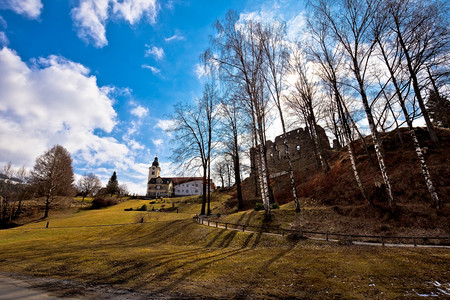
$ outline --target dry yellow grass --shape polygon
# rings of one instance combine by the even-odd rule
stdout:
[[[173,201],[179,208],[179,213],[124,211],[125,207],[136,209],[145,204],[149,207],[149,201],[131,200],[106,209],[82,211],[62,219],[50,219],[50,228],[44,229],[46,221],[14,229],[0,230],[0,272],[68,279],[95,284],[111,284],[117,287],[155,292],[170,296],[187,298],[198,296],[213,298],[226,298],[243,297],[272,299],[283,298],[397,298],[418,296],[414,292],[430,294],[438,292],[435,281],[441,283],[441,287],[450,291],[450,251],[446,249],[411,249],[356,246],[347,246],[309,241],[291,241],[281,237],[211,228],[192,222],[192,216],[197,212],[198,204],[192,204],[186,199],[170,199],[153,205],[171,205]],[[83,227],[118,223],[131,223],[126,225]],[[146,223],[138,223],[143,215]],[[245,213],[234,215],[239,219]]]

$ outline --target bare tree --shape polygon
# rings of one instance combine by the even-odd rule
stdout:
[[[401,66],[401,61],[402,53],[398,46],[396,47],[390,44],[390,32],[384,29],[388,26],[386,15],[386,11],[390,11],[384,6],[382,6],[379,12],[380,16],[373,27],[374,33],[381,56],[381,57],[385,64],[390,76],[390,81],[392,82],[397,100],[400,105],[412,139],[414,148],[421,166],[427,188],[433,202],[438,210],[440,207],[440,201],[435,189],[424,157],[423,150],[415,133],[413,126],[413,121],[407,108],[407,96],[404,92],[411,82],[408,79],[405,84],[400,81],[402,71]]]
[[[211,214],[210,205],[210,166],[213,143],[213,127],[215,123],[215,106],[217,99],[215,88],[209,84],[205,84],[202,98],[198,100],[195,106],[187,104],[177,103],[175,106],[175,114],[172,118],[175,122],[175,126],[172,130],[176,146],[173,150],[172,160],[178,164],[191,171],[196,168],[201,168],[203,177],[202,205],[200,215]]]
[[[79,180],[77,184],[77,186],[79,190],[82,194],[83,195],[82,202],[83,203],[86,196],[96,194],[101,187],[102,187],[102,183],[100,179],[94,174],[92,173],[88,173],[90,174],[84,174]]]
[[[286,133],[286,127],[282,104],[282,93],[284,90],[285,76],[289,67],[288,64],[289,49],[286,44],[286,25],[282,22],[276,21],[271,24],[265,25],[260,36],[261,44],[265,56],[264,65],[265,69],[263,73],[264,79],[271,97],[277,107],[279,116],[281,122],[284,141],[283,143],[286,157],[288,162],[288,168],[293,198],[294,198],[295,208],[296,212],[300,212],[300,206],[297,194],[296,183],[292,165],[291,157],[288,144],[288,137]]]
[[[370,64],[370,59],[374,51],[375,43],[371,33],[371,24],[378,10],[379,0],[373,0],[362,1],[354,0],[338,0],[334,7],[329,0],[318,0],[314,7],[317,17],[324,21],[330,29],[334,37],[339,43],[346,55],[349,66],[356,82],[355,89],[359,94],[362,102],[371,133],[381,173],[388,196],[389,205],[394,208],[395,202],[389,177],[384,160],[383,153],[384,153],[374,119],[368,93],[367,70]],[[372,104],[380,94],[379,92],[372,100]]]
[[[223,125],[221,134],[224,138],[225,146],[225,152],[231,157],[233,168],[238,200],[238,210],[243,209],[243,199],[241,181],[241,163],[240,156],[241,148],[239,139],[242,133],[243,125],[242,123],[243,111],[239,104],[239,100],[232,96],[222,98],[221,108],[222,122]],[[230,177],[228,174],[228,185],[230,185]],[[225,164],[224,167],[229,165]]]
[[[119,187],[119,197],[127,196],[129,193],[128,188],[126,184],[120,184]]]
[[[389,27],[395,34],[396,41],[401,50],[402,54],[399,58],[401,63],[406,66],[418,104],[420,108],[432,141],[437,145],[439,141],[432,123],[426,108],[422,90],[423,86],[420,82],[421,73],[425,73],[427,66],[431,66],[434,62],[439,61],[440,56],[448,53],[450,42],[447,14],[449,8],[448,1],[423,1],[401,0],[387,0],[383,2],[383,11],[379,10],[383,15],[390,14],[387,20]]]
[[[221,75],[225,80],[233,82],[240,97],[250,116],[252,126],[252,131],[257,149],[257,167],[260,189],[263,202],[265,209],[265,214],[267,218],[271,218],[270,205],[270,184],[265,145],[265,133],[267,106],[268,100],[264,90],[264,84],[261,72],[264,56],[263,49],[258,38],[258,34],[261,30],[261,24],[252,20],[239,20],[238,16],[235,12],[229,11],[226,15],[224,22],[216,21],[216,28],[217,34],[212,40],[212,48],[209,57],[214,63],[219,65]],[[212,50],[216,50],[217,53],[212,54]]]
[[[71,195],[73,192],[73,187],[74,175],[72,165],[72,159],[70,153],[63,147],[59,145],[56,145],[37,158],[31,175],[31,181],[37,188],[38,193],[43,196],[45,196],[45,213],[43,218],[47,218],[51,203],[56,196],[62,196]]]
[[[352,130],[351,132],[352,121],[350,116],[347,112],[340,88],[342,84],[339,79],[339,74],[343,68],[343,55],[335,46],[330,38],[329,28],[325,24],[310,17],[308,23],[311,35],[312,42],[308,49],[308,51],[313,63],[317,66],[317,72],[324,84],[325,89],[329,90],[332,99],[336,106],[337,110],[338,118],[351,163],[354,176],[359,189],[363,197],[372,205],[374,204],[367,198],[364,187],[361,181],[356,164],[356,159],[352,144]]]
[[[318,102],[317,85],[309,80],[307,72],[306,61],[300,51],[295,51],[292,58],[291,69],[294,74],[298,76],[298,80],[294,84],[293,90],[290,97],[287,98],[288,105],[295,110],[301,113],[309,131],[312,139],[319,162],[325,172],[328,172],[330,168],[324,153],[323,146],[318,134],[318,127],[316,115],[316,110]]]

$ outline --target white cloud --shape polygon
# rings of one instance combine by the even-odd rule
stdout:
[[[196,75],[198,79],[200,79],[207,76],[209,74],[209,70],[205,68],[205,65],[203,64],[197,63],[194,67],[194,72]]]
[[[156,17],[159,9],[155,0],[80,0],[79,5],[73,8],[71,13],[75,26],[78,30],[78,36],[87,42],[91,42],[97,47],[105,47],[108,43],[106,36],[106,25],[109,19],[113,18],[119,20],[123,19],[132,25],[139,21],[145,16],[149,23],[155,23]]]
[[[128,143],[133,150],[141,150],[146,148],[141,144],[138,142],[134,140],[130,140]]]
[[[121,18],[125,19],[127,21],[132,25],[139,21],[144,15],[152,25],[155,23],[158,10],[156,0],[114,0],[110,2],[112,2],[113,10],[114,14]]]
[[[185,39],[184,36],[181,36],[176,34],[172,36],[171,37],[165,38],[166,43],[167,42],[179,40],[183,40]]]
[[[291,41],[296,41],[300,40],[302,31],[305,29],[306,25],[306,18],[303,12],[301,12],[296,16],[288,21],[286,25],[287,29],[287,38]]]
[[[161,48],[154,46],[146,45],[147,49],[148,48],[145,52],[145,56],[147,57],[153,55],[157,60],[161,60],[165,55],[163,48]]]
[[[93,42],[96,47],[102,47],[107,45],[106,32],[105,25],[108,18],[108,14],[109,0],[81,0],[78,7],[73,8],[71,12],[73,21],[78,29],[78,36],[87,42]]]
[[[41,13],[43,6],[43,5],[40,0],[2,0],[0,3],[0,9],[8,9],[12,10],[16,13],[22,15],[23,15],[31,19],[35,19],[39,17]]]
[[[175,125],[175,122],[172,120],[158,120],[157,124],[153,127],[155,128],[159,128],[165,131],[167,131],[173,129]]]
[[[156,146],[158,146],[163,144],[163,140],[161,139],[155,139],[157,140],[153,139],[152,140],[153,144]]]
[[[161,70],[155,67],[145,64],[141,65],[142,68],[151,70],[154,75],[155,73],[155,75],[160,73],[161,71]]]
[[[143,108],[145,107],[139,105],[137,106],[131,110],[131,114],[139,118],[142,118],[148,114],[148,108]]]
[[[8,45],[9,43],[9,41],[5,33],[6,32],[0,31],[0,46]]]
[[[75,160],[82,159],[88,164],[116,163],[129,153],[128,148],[111,137],[100,137],[94,134],[94,130],[99,129],[107,133],[112,131],[116,123],[116,113],[112,106],[112,100],[107,93],[110,89],[99,87],[95,76],[89,75],[89,70],[82,65],[57,56],[36,60],[32,67],[27,66],[13,50],[5,47],[0,52],[0,141],[0,163],[11,161],[17,165],[32,166],[35,158],[40,155],[55,144],[61,144],[71,152]]]

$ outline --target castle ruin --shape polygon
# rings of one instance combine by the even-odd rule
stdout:
[[[286,133],[289,151],[292,161],[299,161],[310,162],[315,159],[315,150],[314,143],[307,129],[299,128]],[[284,140],[284,136],[283,134],[276,137],[274,143],[270,140],[266,140],[267,161],[270,172],[274,172],[287,171],[286,167],[287,159],[285,152]],[[317,132],[322,146],[325,151],[330,150],[330,146],[329,141],[324,129],[318,125]],[[256,174],[256,148],[250,148],[251,174]]]

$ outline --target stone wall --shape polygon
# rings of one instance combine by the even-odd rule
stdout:
[[[286,133],[290,156],[292,160],[300,160],[311,161],[311,159],[315,159],[314,154],[314,145],[307,130],[302,128],[296,129]],[[268,167],[271,172],[276,172],[283,171],[287,158],[285,154],[284,135],[280,135],[275,138],[275,142],[270,140],[266,141]],[[325,150],[330,150],[330,146],[329,141],[324,129],[319,126],[318,129],[318,135],[324,149]],[[255,174],[256,168],[256,152],[254,148],[250,148],[251,169],[251,173]]]

